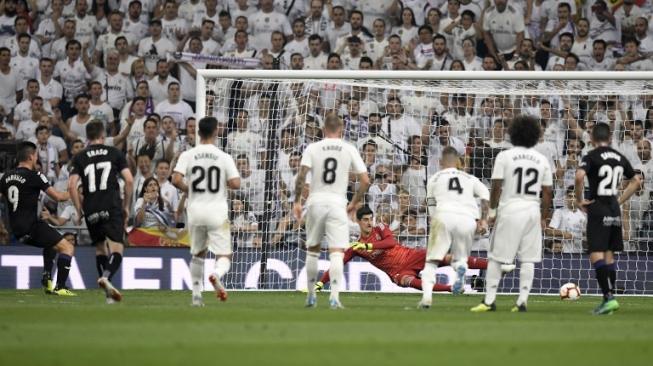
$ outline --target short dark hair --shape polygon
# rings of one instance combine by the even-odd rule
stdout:
[[[451,146],[447,146],[442,150],[441,154],[442,158],[444,158],[448,156],[450,157],[457,158],[459,157],[458,151],[455,148]]]
[[[515,117],[509,128],[509,134],[511,143],[515,146],[520,146],[530,148],[534,146],[538,143],[541,133],[540,123],[539,123],[538,119],[528,115],[520,115]]]
[[[595,45],[600,44],[604,47],[604,49],[607,47],[607,43],[602,39],[598,39],[593,42],[593,46],[597,46]]]
[[[431,26],[429,25],[423,25],[418,28],[418,33],[419,33],[423,30],[427,30],[428,32],[432,34],[433,32],[433,30]]]
[[[364,216],[369,215],[373,215],[373,211],[371,210],[369,206],[365,205],[357,210],[356,215],[357,220],[361,220],[363,217]]]
[[[38,133],[43,130],[49,131],[49,128],[47,126],[43,125],[39,125],[35,130],[35,136],[38,136]]]
[[[23,141],[17,145],[17,154],[16,158],[18,162],[23,162],[29,160],[30,156],[32,156],[34,152],[35,152],[37,148],[35,144],[31,142],[27,141]]]
[[[217,128],[217,119],[214,117],[205,117],[200,120],[198,126],[198,130],[200,137],[206,139],[211,137]]]
[[[80,99],[85,99],[89,100],[91,99],[89,95],[84,93],[82,94],[77,94],[79,95],[75,96],[74,101],[75,105],[79,100]]]
[[[309,36],[308,40],[309,42],[317,39],[317,41],[318,39],[321,43],[323,39],[322,38],[319,34],[311,34],[313,35]]]
[[[104,132],[104,125],[98,120],[93,120],[87,124],[86,127],[86,133],[88,140],[95,140],[101,138]]]
[[[442,39],[445,43],[446,45],[446,38],[441,34],[439,33],[437,34],[433,37],[432,42],[435,42],[435,40],[440,39]]]
[[[461,13],[461,17],[467,16],[471,17],[472,21],[475,21],[475,13],[470,10],[465,10]]]
[[[611,136],[610,127],[608,124],[602,123],[598,123],[593,127],[592,132],[592,140],[598,142],[608,142],[611,140]]]
[[[156,167],[158,167],[160,164],[165,163],[169,165],[169,166],[171,165],[170,161],[164,158],[157,160],[155,166]]]

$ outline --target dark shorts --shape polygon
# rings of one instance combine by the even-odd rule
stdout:
[[[612,203],[594,202],[588,206],[587,233],[587,237],[589,252],[599,252],[610,251],[617,252],[623,250],[623,241],[622,230],[621,211],[617,202]]]
[[[44,221],[36,221],[29,229],[20,235],[16,234],[17,240],[24,244],[41,248],[49,248],[58,244],[63,238],[62,234]],[[13,231],[16,233],[20,233],[20,231]]]
[[[119,243],[124,243],[125,232],[124,225],[124,220],[122,210],[108,210],[91,213],[86,215],[85,219],[92,242],[95,245],[104,243],[106,239]]]

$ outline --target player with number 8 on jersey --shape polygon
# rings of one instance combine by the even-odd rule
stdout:
[[[120,151],[113,147],[105,145],[105,130],[103,124],[99,121],[95,120],[88,123],[86,127],[86,132],[89,143],[88,147],[79,153],[73,158],[68,188],[79,218],[84,217],[93,243],[96,248],[96,265],[99,277],[98,284],[105,291],[106,302],[110,304],[122,300],[122,294],[112,285],[111,280],[120,267],[124,250],[126,218],[129,214],[129,204],[133,188],[133,178],[124,156]],[[124,202],[120,196],[119,176],[124,180]],[[84,198],[83,203],[77,189],[80,178],[82,183]]]
[[[627,201],[632,195],[640,189],[641,176],[634,171],[630,163],[625,156],[609,146],[612,135],[609,125],[601,123],[594,126],[591,137],[594,148],[583,158],[577,170],[575,180],[575,189],[577,204],[580,208],[587,211],[587,239],[590,256],[590,261],[595,269],[597,281],[603,294],[603,300],[593,312],[596,315],[610,314],[619,309],[619,305],[614,296],[616,281],[616,266],[613,252],[623,251],[622,225],[620,205]],[[618,199],[623,177],[630,180],[629,184]],[[583,199],[585,176],[589,184],[589,195]]]

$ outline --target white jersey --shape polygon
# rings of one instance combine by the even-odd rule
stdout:
[[[213,145],[209,144],[201,144],[181,154],[174,170],[184,175],[187,179],[189,191],[187,205],[188,220],[190,225],[204,225],[213,226],[221,224],[228,219],[227,188],[227,180],[240,177],[232,157]]]
[[[308,204],[319,202],[324,203],[332,202],[344,205],[347,203],[346,196],[350,170],[357,174],[366,173],[366,167],[360,155],[354,146],[341,139],[333,138],[326,138],[318,142],[309,145],[302,156],[301,165],[309,168],[311,176],[313,177],[308,200]]]
[[[506,211],[517,211],[526,208],[535,207],[539,207],[540,203],[540,193],[543,186],[552,186],[552,169],[550,164],[546,157],[534,149],[522,147],[516,147],[503,151],[498,154],[495,160],[491,179],[503,180],[501,197],[498,208],[499,212]]]
[[[448,168],[439,171],[430,178],[427,184],[427,200],[429,207],[429,212],[430,216],[443,213],[451,213],[460,214],[473,217],[475,219],[479,219],[479,209],[476,198],[484,200],[489,200],[489,190],[479,179],[472,175],[466,173],[455,168]]]

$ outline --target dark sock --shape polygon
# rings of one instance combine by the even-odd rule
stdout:
[[[43,273],[49,275],[47,276],[51,277],[54,264],[54,260],[56,256],[56,251],[52,248],[44,248],[43,251]]]
[[[111,282],[111,280],[120,267],[122,260],[122,255],[119,253],[112,253],[108,261],[108,264],[103,273],[103,277],[107,277]]]
[[[604,299],[609,299],[612,295],[609,279],[609,272],[608,267],[604,260],[599,260],[593,264],[596,272],[596,278],[603,294]]]
[[[616,287],[616,281],[617,277],[616,272],[616,263],[612,263],[607,265],[608,272],[609,276],[609,281],[613,294]]]
[[[66,254],[59,254],[57,262],[57,271],[58,269],[57,278],[57,288],[65,288],[69,273],[70,270],[72,257]]]
[[[101,277],[108,266],[108,262],[109,260],[108,256],[104,255],[96,255],[96,267],[98,272],[98,276]]]

